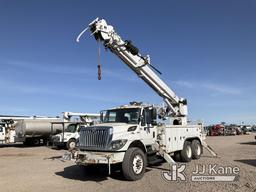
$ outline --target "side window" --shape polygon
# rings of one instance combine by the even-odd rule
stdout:
[[[131,117],[130,113],[125,113],[124,116],[128,121],[129,122],[131,118],[130,115]]]
[[[73,124],[69,124],[71,125],[68,125],[67,131],[73,133],[77,130],[76,129],[77,125]]]
[[[133,112],[129,114],[130,118],[129,117],[129,122],[134,123],[138,123],[139,111],[135,111],[137,112]]]
[[[0,128],[0,132],[3,132],[3,128],[1,126]]]
[[[109,122],[115,122],[116,120],[116,112],[109,111],[111,112],[109,112],[109,116],[108,119],[109,117]]]

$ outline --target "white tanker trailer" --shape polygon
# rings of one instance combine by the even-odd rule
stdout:
[[[42,140],[45,144],[46,143],[50,136],[58,133],[62,132],[63,128],[61,124],[52,124],[52,122],[63,122],[63,120],[58,118],[52,118],[48,119],[24,119],[17,122],[15,126],[15,131],[16,133],[15,138],[15,142],[22,142],[27,145],[39,145]]]

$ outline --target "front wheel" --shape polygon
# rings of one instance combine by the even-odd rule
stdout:
[[[130,148],[126,151],[122,165],[122,169],[124,177],[128,180],[133,181],[138,180],[142,178],[145,172],[146,162],[147,164],[145,154],[140,148]]]
[[[68,150],[73,150],[76,146],[76,140],[75,139],[71,139],[67,142],[66,147]]]

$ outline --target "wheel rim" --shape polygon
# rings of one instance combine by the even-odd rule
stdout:
[[[74,149],[75,147],[75,142],[70,142],[69,146],[71,148],[69,149]]]
[[[190,146],[187,146],[186,152],[188,157],[191,158],[192,154],[192,150]]]
[[[140,174],[142,172],[143,168],[143,159],[141,155],[135,155],[133,161],[133,170],[135,174]]]

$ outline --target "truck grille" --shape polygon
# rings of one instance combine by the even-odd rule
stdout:
[[[95,126],[91,127],[82,127],[80,131],[79,144],[80,151],[81,150],[107,150],[112,139],[113,132],[113,128],[111,127],[103,126],[97,127],[99,126]]]

